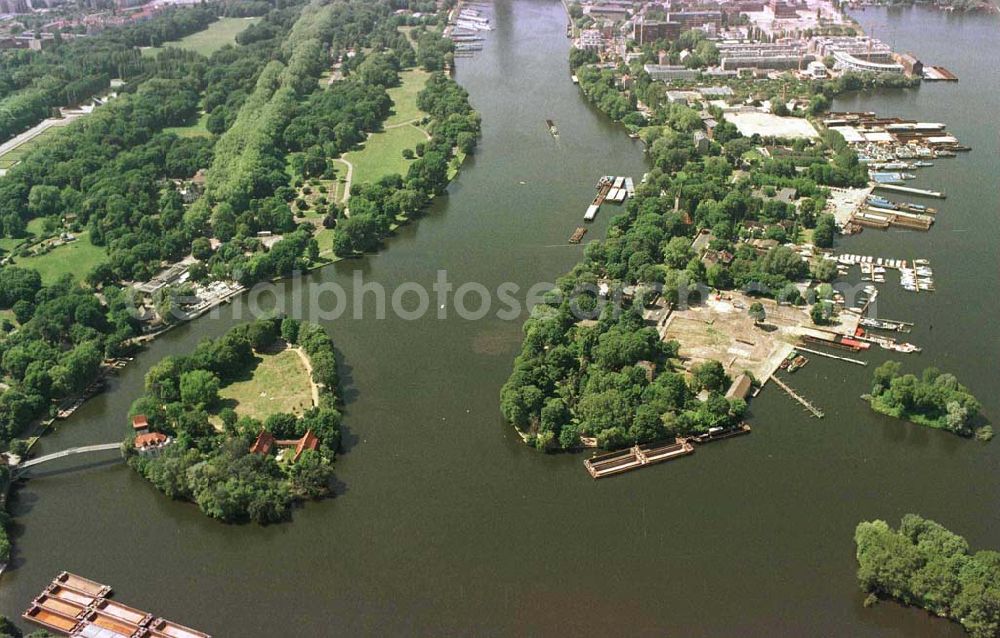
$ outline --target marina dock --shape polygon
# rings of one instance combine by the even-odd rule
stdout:
[[[865,366],[869,364],[865,361],[859,360],[846,357],[809,348],[802,346],[796,346],[796,350],[819,356],[851,363],[858,365]]]
[[[630,184],[633,184],[631,178],[620,176],[603,176],[599,180],[596,186],[597,190],[597,194],[586,211],[584,217],[584,221],[593,221],[598,213],[601,205],[607,201],[618,203],[624,202],[627,197],[633,196],[634,192],[634,184],[630,189]]]
[[[942,192],[892,184],[880,184],[875,184],[875,188],[890,191],[930,197],[942,199],[946,199],[946,195]]]
[[[112,593],[112,587],[63,571],[36,597],[21,617],[53,633],[74,638],[212,638],[209,634],[198,631],[109,599]]]

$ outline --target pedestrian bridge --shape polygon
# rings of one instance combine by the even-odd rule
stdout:
[[[29,468],[62,458],[75,455],[105,451],[120,449],[121,442],[108,443],[76,447],[24,461],[15,468],[15,472],[19,473]]]

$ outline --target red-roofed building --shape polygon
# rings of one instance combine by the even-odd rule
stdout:
[[[134,444],[135,448],[140,454],[149,455],[155,455],[170,444],[171,440],[167,435],[157,432],[139,434],[135,439]]]
[[[132,417],[132,422],[133,430],[137,432],[148,430],[149,426],[147,417],[143,414],[139,414]]]
[[[262,430],[255,441],[251,446],[249,450],[251,454],[257,454],[266,455],[270,454],[272,448],[275,443],[275,439],[273,435],[265,430]]]
[[[295,454],[293,458],[293,462],[297,461],[303,452],[308,449],[315,451],[318,447],[319,443],[319,439],[313,434],[311,430],[308,430],[302,438],[298,442],[295,449]]]

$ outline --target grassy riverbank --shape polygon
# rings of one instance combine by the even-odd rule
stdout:
[[[415,158],[416,145],[428,141],[428,135],[417,123],[428,115],[417,106],[418,95],[425,86],[430,74],[420,69],[410,69],[400,73],[400,85],[387,90],[393,105],[393,113],[385,120],[382,131],[371,134],[359,149],[344,154],[343,159],[354,166],[352,183],[373,183],[385,176],[395,174],[406,175]],[[405,149],[414,150],[414,159],[407,159],[402,156]]]

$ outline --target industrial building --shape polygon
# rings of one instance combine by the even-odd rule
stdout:
[[[698,76],[698,71],[694,69],[689,69],[685,67],[677,65],[669,65],[647,64],[643,68],[653,81],[665,81],[694,79]]]

